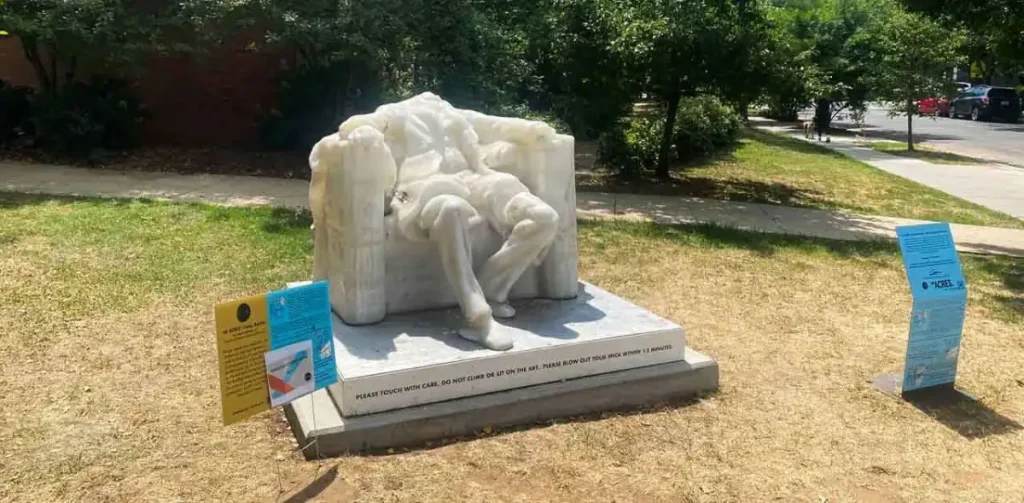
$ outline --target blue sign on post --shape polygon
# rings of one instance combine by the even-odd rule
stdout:
[[[314,389],[320,389],[336,382],[338,378],[333,343],[332,319],[327,282],[322,281],[270,292],[267,297],[270,333],[270,349],[275,350],[304,341],[310,341],[312,353],[311,358],[314,376]]]
[[[955,380],[967,298],[966,284],[948,223],[935,223],[897,227],[896,231],[913,300],[913,305],[903,377],[903,392],[943,385],[951,385]]]

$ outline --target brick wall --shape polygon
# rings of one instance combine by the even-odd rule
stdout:
[[[24,57],[20,40],[14,37],[4,37],[0,39],[0,78],[15,85],[37,87],[37,79],[30,63]]]
[[[144,139],[147,144],[201,146],[249,146],[255,141],[262,118],[275,104],[279,80],[283,69],[292,63],[290,56],[265,50],[252,51],[251,42],[263,40],[260,32],[244,33],[210,53],[200,57],[154,58],[145,63],[145,70],[138,83],[138,92],[152,115],[144,127]],[[14,37],[0,39],[0,78],[18,85],[37,86],[36,80],[30,64],[24,59],[19,41]]]

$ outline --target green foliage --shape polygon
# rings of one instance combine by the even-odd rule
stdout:
[[[657,169],[659,176],[667,178],[672,134],[676,117],[676,106],[682,96],[703,93],[717,94],[736,103],[745,111],[747,103],[760,94],[772,61],[767,11],[757,2],[723,2],[711,0],[646,0],[631,2],[617,2],[612,21],[619,28],[611,46],[626,64],[630,78],[645,92],[661,101],[667,110]]]
[[[219,31],[207,28],[226,12],[232,1],[191,0],[176,2],[136,2],[129,0],[8,0],[0,3],[0,25],[11,34],[21,39],[26,59],[31,63],[41,88],[47,92],[59,91],[64,83],[71,81],[79,74],[94,75],[128,76],[136,73],[143,58],[154,53],[168,53],[185,51],[193,48],[192,43]]]
[[[124,81],[104,78],[95,78],[88,83],[76,82],[68,84],[58,93],[42,93],[36,96],[33,111],[33,121],[38,138],[36,143],[47,149],[75,155],[89,155],[100,149],[124,149],[136,146],[139,142],[146,113],[140,101],[128,87]]]
[[[874,73],[881,51],[877,41],[877,33],[882,22],[899,9],[893,0],[780,0],[769,15],[776,28],[771,35],[774,40],[773,78],[769,79],[767,99],[772,115],[780,119],[795,120],[797,111],[818,98],[826,98],[836,104],[835,111],[844,108],[862,109],[873,95]]]
[[[879,30],[877,38],[882,56],[874,72],[877,92],[880,99],[891,104],[893,115],[912,115],[916,113],[915,101],[940,94],[949,94],[954,86],[945,74],[946,68],[958,62],[956,55],[962,42],[962,34],[950,31],[920,14],[899,11],[892,13]]]
[[[628,113],[636,93],[620,54],[612,50],[611,43],[616,34],[612,20],[613,4],[606,0],[566,0],[551,3],[537,28],[532,33],[527,56],[536,61],[536,85],[528,84],[528,99],[531,106],[551,111],[569,125],[573,134],[582,138],[593,138],[613,127],[619,119]]]
[[[971,61],[971,78],[989,84],[997,71],[1024,79],[1024,4],[1019,0],[988,0],[981,2],[965,2],[954,0],[902,0],[911,9],[925,14],[946,28],[963,30],[968,34],[960,53]],[[974,70],[980,70],[976,75]]]
[[[455,105],[493,112],[511,104],[521,102],[521,96],[534,74],[534,61],[527,56],[530,33],[540,21],[540,17],[548,6],[548,2],[524,2],[516,0],[450,0],[443,2],[432,0],[404,0],[401,10],[406,33],[405,39],[411,50],[406,51],[403,63],[408,65],[409,86],[413,92],[432,91],[444,97]]]
[[[945,73],[948,67],[959,63],[957,55],[963,42],[962,33],[949,31],[934,21],[920,14],[900,10],[893,12],[881,25],[876,38],[880,49],[881,57],[874,71],[875,88],[880,99],[891,104],[890,116],[903,115],[908,116],[908,129],[907,142],[908,150],[913,150],[912,118],[917,112],[915,101],[942,94],[950,94],[953,90],[953,84]]]
[[[385,83],[400,80],[403,69],[400,57],[408,47],[404,39],[405,30],[399,17],[401,2],[397,0],[385,0],[378,2],[340,2],[328,0],[258,0],[254,2],[258,17],[265,20],[267,42],[283,50],[296,50],[299,56],[295,67],[283,77],[279,90],[277,106],[269,113],[261,127],[260,142],[263,147],[271,149],[303,149],[333,130],[347,117],[373,108]],[[395,95],[406,93],[396,85],[389,85]]]
[[[303,65],[299,70],[284,76],[279,87],[277,107],[263,120],[260,131],[260,145],[271,150],[305,149],[333,130],[348,115],[370,111],[381,99],[378,83],[370,78],[358,83],[355,79],[369,75],[367,71],[354,68],[354,64],[335,63],[328,66]],[[342,81],[352,83],[352,87],[346,88],[336,84]]]
[[[655,169],[658,159],[661,142],[661,137],[665,121],[664,113],[660,111],[656,113],[646,113],[629,118],[601,136],[599,142],[598,156],[603,165],[610,167],[621,174],[632,175]]]
[[[723,104],[720,99],[712,95],[699,95],[681,98],[678,107],[678,119],[673,129],[669,151],[669,161],[689,161],[712,154],[735,143],[742,128],[742,119],[732,108]],[[635,115],[601,137],[598,154],[602,164],[613,168],[623,174],[635,174],[656,169],[659,164],[665,120],[665,110],[661,108]]]
[[[27,87],[13,86],[0,79],[0,145],[18,144],[31,137],[34,130],[31,120],[32,116],[32,104],[30,100],[33,90]]]
[[[526,56],[528,32],[537,13],[537,5],[509,0],[478,2],[470,0],[439,2],[428,0],[385,0],[374,2],[338,2],[334,0],[259,0],[256,5],[268,24],[267,42],[299,52],[299,63],[285,79],[277,107],[267,119],[262,136],[264,146],[272,148],[308,148],[308,139],[321,137],[350,115],[371,110],[383,101],[399,99],[423,91],[433,91],[456,105],[495,113],[521,102],[534,66]]]
[[[138,2],[130,0],[7,0],[0,3],[0,26],[20,40],[26,60],[32,65],[40,92],[34,97],[31,112],[35,143],[46,148],[76,155],[92,154],[98,149],[124,149],[139,143],[145,110],[124,79],[137,76],[143,67],[142,63],[149,55],[194,52],[203,44],[217,40],[231,22],[229,14],[247,0],[186,0],[175,2]],[[81,75],[93,76],[87,84],[78,80]]]
[[[742,127],[742,121],[739,115],[730,107],[722,103],[717,97],[710,95],[695,96],[680,99],[678,117],[673,135],[675,152],[679,159],[684,161],[711,154],[718,150],[733,144],[737,139]]]

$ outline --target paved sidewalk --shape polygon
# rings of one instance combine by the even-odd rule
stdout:
[[[300,209],[307,207],[308,183],[304,180],[222,175],[181,175],[168,173],[98,170],[45,165],[0,162],[0,191],[125,198],[149,198],[183,202],[198,202],[237,206],[268,205]],[[894,239],[896,226],[920,221],[886,217],[865,216],[836,211],[805,209],[763,204],[733,202],[696,198],[629,194],[584,193],[577,193],[578,213],[585,217],[648,220],[660,223],[709,223],[756,231],[849,240]],[[1005,229],[953,224],[953,233],[959,250],[966,252],[1024,256],[1024,230]]]
[[[1024,220],[1024,169],[1000,164],[979,164],[961,165],[937,164],[917,159],[903,157],[876,151],[868,147],[857,145],[856,141],[870,141],[871,137],[861,139],[835,136],[830,143],[807,140],[840,152],[884,171],[945,192],[958,197]],[[793,131],[792,127],[772,121],[759,120],[754,123],[756,128],[789,135],[804,140],[803,134]]]

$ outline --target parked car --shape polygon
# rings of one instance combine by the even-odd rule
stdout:
[[[954,118],[967,116],[976,121],[981,120],[989,120],[996,118],[1012,122],[1017,122],[1021,114],[1021,98],[1017,94],[1014,89],[1002,87],[982,86],[974,86],[959,94],[950,104],[950,116]]]
[[[933,98],[925,98],[927,99],[918,100],[916,103],[918,114],[923,116],[928,115],[934,115],[938,113],[939,109],[939,99]]]
[[[944,117],[950,117],[950,107],[951,99],[946,96],[941,96],[937,101],[937,115]],[[956,85],[957,91],[957,95],[962,94],[973,86],[967,82],[957,82]]]

